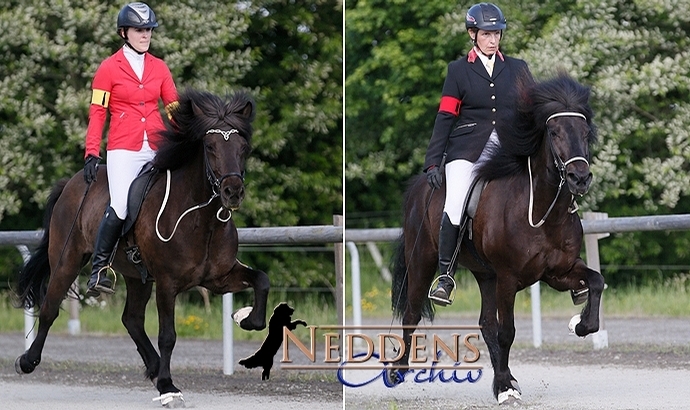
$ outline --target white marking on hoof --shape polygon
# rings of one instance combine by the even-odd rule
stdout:
[[[520,401],[521,397],[520,393],[516,390],[512,389],[508,389],[507,391],[502,392],[498,394],[498,405],[507,404],[513,404]]]
[[[578,313],[577,315],[573,316],[570,321],[568,325],[568,329],[569,329],[571,335],[576,335],[575,330],[576,325],[580,323],[581,319],[581,317]]]
[[[169,393],[165,393],[158,397],[152,399],[152,401],[161,401],[161,405],[166,406],[170,403],[176,398],[179,398],[184,403],[184,399],[181,392],[171,392]]]
[[[248,317],[251,312],[254,308],[252,306],[248,306],[239,309],[232,314],[232,317],[235,322],[239,327],[240,325],[241,321]]]

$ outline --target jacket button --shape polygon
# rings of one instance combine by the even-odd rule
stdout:
[[[494,121],[496,120],[492,121],[492,125],[495,125],[496,121]]]
[[[145,117],[142,117],[141,120],[141,122],[145,122],[146,121]]]
[[[144,106],[144,102],[140,102],[139,104],[140,106]]]
[[[492,112],[496,112],[496,108],[492,108]]]
[[[496,98],[495,94],[494,96],[493,94],[491,97],[492,100],[495,100]]]
[[[493,87],[496,85],[494,83],[490,83],[490,87],[494,88]]]
[[[139,87],[137,87],[141,89],[145,86],[143,84],[139,84]]]

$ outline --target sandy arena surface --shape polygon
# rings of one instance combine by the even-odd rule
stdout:
[[[548,318],[543,321],[543,346],[538,349],[532,347],[531,320],[524,318],[517,321],[516,341],[511,354],[511,368],[523,391],[521,408],[530,409],[690,409],[685,393],[690,385],[690,319],[660,318],[608,318],[605,324],[610,346],[602,350],[593,350],[591,336],[583,340],[567,334],[567,318]],[[222,341],[178,339],[173,355],[172,372],[174,383],[184,392],[185,408],[221,409],[302,409],[306,406],[321,409],[342,409],[344,400],[346,409],[477,409],[498,408],[491,394],[492,373],[483,341],[478,344],[483,374],[476,383],[408,382],[393,388],[386,387],[380,379],[361,387],[344,389],[334,371],[280,369],[279,357],[275,358],[270,381],[260,381],[260,370],[247,370],[236,364],[234,375],[222,375]],[[0,408],[8,410],[59,409],[77,410],[98,408],[119,409],[160,409],[160,403],[151,400],[158,394],[149,381],[143,378],[143,366],[133,343],[128,337],[49,335],[40,366],[30,375],[17,375],[14,369],[14,360],[25,350],[21,333],[0,334]],[[235,362],[255,352],[260,342],[235,342]],[[381,370],[344,372],[344,378],[350,382],[369,380],[379,374]],[[434,324],[473,325],[477,320],[470,318],[439,320]],[[385,325],[387,321],[368,321],[368,324]]]

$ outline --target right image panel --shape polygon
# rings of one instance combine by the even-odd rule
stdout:
[[[345,1],[345,331],[339,380],[344,386],[344,407],[361,409],[478,408],[522,404],[542,409],[620,409],[635,403],[636,408],[683,408],[675,392],[690,375],[688,367],[673,366],[674,378],[665,377],[671,364],[690,359],[690,314],[685,295],[688,290],[687,244],[690,240],[690,133],[690,90],[687,46],[690,20],[678,14],[678,5],[623,5],[620,1],[562,3],[557,1],[465,2],[455,4],[439,1]],[[625,380],[643,375],[650,383],[631,390]]]

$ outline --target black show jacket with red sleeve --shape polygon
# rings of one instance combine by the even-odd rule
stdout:
[[[525,74],[531,77],[527,64],[522,60],[509,57],[497,52],[491,78],[473,48],[468,55],[452,62],[448,66],[448,71],[443,88],[441,102],[436,118],[432,136],[427,149],[424,169],[440,165],[444,151],[447,155],[446,162],[463,159],[474,162],[478,159],[494,128],[512,121],[512,109],[516,99],[516,86],[518,77]]]

